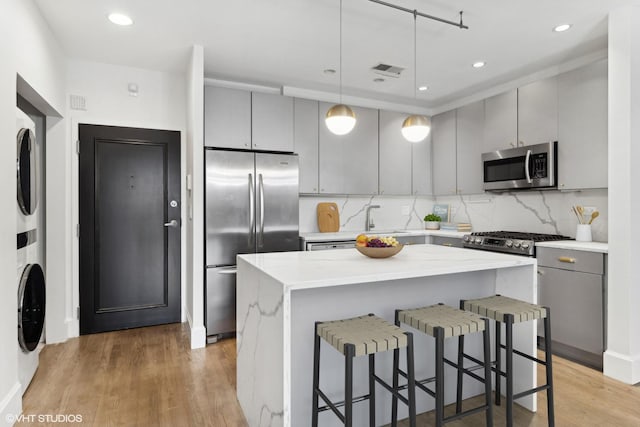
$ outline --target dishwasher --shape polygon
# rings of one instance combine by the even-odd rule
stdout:
[[[321,250],[342,249],[354,249],[356,242],[355,240],[347,240],[345,241],[339,241],[317,242],[307,242],[305,248],[306,251],[317,251]]]

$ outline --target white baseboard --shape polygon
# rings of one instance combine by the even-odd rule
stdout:
[[[190,328],[191,334],[190,341],[191,339],[191,349],[204,348],[206,345],[206,328],[202,325],[193,325],[192,319],[188,310],[186,314],[188,323]]]
[[[65,323],[67,327],[67,338],[72,338],[79,337],[79,320],[74,318],[67,318],[65,322]]]
[[[15,423],[15,419],[22,413],[22,402],[21,383],[16,382],[5,396],[0,401],[0,424],[4,423],[4,425],[11,426]]]
[[[632,356],[627,355],[608,350],[604,354],[603,362],[604,366],[603,373],[607,376],[622,382],[629,384],[636,384],[640,383],[640,354]]]

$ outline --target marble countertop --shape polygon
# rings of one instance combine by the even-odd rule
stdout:
[[[608,242],[583,242],[571,240],[563,240],[561,241],[542,242],[534,244],[538,247],[543,247],[574,250],[595,252],[604,253],[608,253]]]
[[[443,230],[432,230],[416,229],[414,230],[382,230],[360,231],[345,231],[333,233],[300,233],[300,238],[307,242],[326,242],[333,241],[354,240],[360,234],[376,235],[413,236],[418,236],[422,235],[429,236],[450,237],[455,238],[461,238],[469,232],[462,232]]]
[[[481,251],[474,251],[466,249],[427,244],[405,246],[402,251],[393,257],[384,259],[374,259],[364,256],[355,249],[342,249],[321,251],[268,253],[239,255],[238,259],[253,265],[282,284],[287,290],[316,288],[422,277],[532,265],[536,265],[536,260],[532,258]]]

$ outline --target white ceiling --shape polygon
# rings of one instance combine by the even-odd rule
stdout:
[[[435,107],[551,66],[606,48],[607,16],[609,11],[635,0],[385,0],[410,9],[456,21],[460,10],[464,10],[464,21],[471,29],[466,30],[418,17],[417,24],[417,85],[427,84],[430,90],[418,94],[414,103],[413,64],[413,16],[366,0],[343,0],[343,92],[350,95],[428,107]],[[215,78],[278,86],[289,86],[322,91],[338,92],[339,74],[329,75],[322,72],[327,68],[339,69],[339,0],[35,0],[69,57],[159,70],[184,71],[192,44],[202,44],[205,52],[205,76]],[[376,75],[369,69],[380,62],[406,67],[400,79],[387,78],[383,83],[372,82]],[[106,15],[115,11],[126,13],[135,21],[132,27],[118,27],[107,21]],[[572,29],[564,33],[553,33],[552,28],[561,23],[573,23]],[[487,61],[487,66],[481,69],[472,69],[471,64],[478,60]]]

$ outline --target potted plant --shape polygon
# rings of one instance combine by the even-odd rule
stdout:
[[[437,215],[433,214],[429,214],[424,217],[425,227],[425,229],[433,230],[437,230],[441,227],[440,226],[441,217]]]

